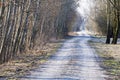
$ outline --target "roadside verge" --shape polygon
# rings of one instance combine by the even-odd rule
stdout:
[[[89,41],[90,46],[96,50],[96,52],[98,55],[102,60],[100,63],[100,65],[103,69],[107,71],[107,73],[105,74],[109,75],[109,78],[106,80],[120,80],[120,44],[115,45],[111,44],[105,44],[104,41],[105,43],[105,38],[96,38],[94,37],[93,39]]]
[[[30,74],[29,71],[33,69],[35,69],[41,64],[47,61],[47,59],[57,51],[57,49],[63,44],[59,41],[55,42],[48,43],[41,49],[43,50],[32,50],[26,53],[21,54],[17,56],[16,56],[14,60],[7,62],[9,63],[5,63],[1,65],[0,66],[0,80],[17,80],[17,77],[24,76],[24,75],[28,75]]]

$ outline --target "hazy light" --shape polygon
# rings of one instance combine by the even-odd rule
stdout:
[[[93,4],[93,0],[79,0],[78,2],[79,8],[78,6],[77,11],[81,16],[85,17],[89,16],[91,8],[92,8]]]
[[[79,14],[82,20],[81,24],[80,22],[81,25],[79,26],[80,32],[80,33],[77,34],[85,33],[88,33],[87,29],[88,30],[86,27],[86,25],[87,25],[89,20],[89,16],[91,16],[91,10],[93,9],[94,5],[94,0],[80,0],[76,3],[78,4],[78,8],[76,9],[79,17]],[[81,32],[81,31],[82,31],[83,32]]]

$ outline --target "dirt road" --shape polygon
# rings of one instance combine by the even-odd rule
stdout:
[[[95,50],[90,47],[88,43],[88,42],[91,38],[90,36],[84,33],[80,33],[79,36],[76,36],[71,39],[70,39],[65,42],[64,43],[62,47],[57,51],[55,55],[51,56],[49,60],[45,63],[39,66],[39,68],[35,70],[31,71],[31,75],[30,75],[20,78],[22,80],[105,80],[105,77],[107,77],[104,73],[103,69],[99,67],[98,61],[99,61],[96,54],[95,55]]]

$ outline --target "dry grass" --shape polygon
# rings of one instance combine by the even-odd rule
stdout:
[[[102,53],[103,51],[105,55],[107,55],[111,56],[116,59],[119,60],[120,60],[120,45],[118,44],[119,45],[108,44],[110,45],[106,44],[98,43],[96,44],[94,44],[96,48],[97,49],[101,49],[100,53],[101,52]]]
[[[30,51],[25,54],[22,54],[15,57],[15,59],[7,63],[0,65],[0,78],[4,78],[4,77],[8,79],[6,80],[17,80],[17,77],[22,76],[29,74],[29,71],[32,69],[34,69],[38,67],[38,66],[46,61],[51,54],[52,56],[52,53],[56,53],[55,52],[60,45],[59,43],[51,43],[47,44],[45,47],[44,46],[42,50],[34,50]]]
[[[68,35],[72,36],[76,36],[79,35],[75,32],[69,32]]]
[[[103,63],[102,61],[100,65],[102,66],[100,67],[102,67],[106,70],[108,75],[110,75],[108,80],[120,80],[120,44],[115,45],[111,44],[106,44],[102,43],[105,42],[103,38],[99,38],[98,40],[98,38],[94,38],[91,42],[90,40],[90,45],[95,49],[99,56],[100,57],[103,59]]]

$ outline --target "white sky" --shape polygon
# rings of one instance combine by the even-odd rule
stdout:
[[[79,3],[79,7],[77,9],[78,13],[80,13],[83,17],[87,17],[88,14],[89,16],[91,8],[94,4],[93,5],[93,0],[79,0],[78,5]]]

